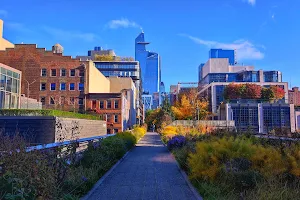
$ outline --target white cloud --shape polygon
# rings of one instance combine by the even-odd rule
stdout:
[[[112,29],[123,28],[131,28],[129,27],[136,28],[140,28],[141,26],[137,24],[137,23],[133,21],[129,21],[128,19],[124,18],[120,19],[118,19],[109,21],[109,24],[108,22],[107,26]]]
[[[256,4],[256,0],[248,0],[248,3],[252,5],[253,6]]]
[[[46,27],[42,27],[42,28],[44,31],[58,39],[67,40],[79,39],[84,40],[89,42],[96,41],[94,40],[98,37],[95,34],[91,33],[84,33],[76,31],[69,31],[55,28],[44,26]]]
[[[13,30],[21,32],[32,33],[33,31],[26,27],[24,24],[11,22],[7,22],[6,25],[9,29],[13,29]]]
[[[0,15],[4,16],[5,18],[8,14],[8,12],[6,10],[0,10]]]
[[[203,40],[199,38],[184,34],[178,34],[181,36],[187,37],[196,43],[202,45],[206,46],[209,48],[217,48],[228,49],[232,49],[237,51],[237,59],[242,60],[259,60],[264,58],[264,53],[263,53],[257,48],[261,48],[265,49],[265,47],[261,45],[255,45],[250,42],[247,40],[237,40],[232,43],[223,43],[215,41]]]
[[[255,6],[256,2],[256,0],[243,0],[243,1],[248,3],[249,4],[253,6]]]

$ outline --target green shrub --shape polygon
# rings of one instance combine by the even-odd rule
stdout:
[[[33,151],[28,153],[24,151],[26,145],[21,138],[16,137],[12,140],[9,138],[0,135],[0,150],[4,152],[12,152],[12,154],[0,153],[0,198],[5,200],[12,199],[16,200],[19,199],[25,200],[30,199],[55,199],[72,200],[78,199],[87,193],[93,186],[128,150],[134,146],[136,139],[132,133],[128,132],[124,132],[104,139],[98,142],[90,142],[87,149],[83,152],[82,157],[79,161],[66,164],[69,159],[73,157],[73,148],[66,148],[71,150],[69,154],[64,153],[67,157],[61,156],[60,150],[65,148],[59,148],[54,151]],[[20,149],[21,151],[17,153],[15,149]]]
[[[83,114],[74,112],[70,112],[58,110],[49,110],[45,109],[41,110],[21,109],[0,109],[0,116],[52,116],[59,117],[72,118],[85,119],[94,120],[98,120],[102,119],[98,116],[91,115],[87,114]]]
[[[109,138],[105,138],[101,143],[100,148],[106,156],[113,158],[114,157],[115,159],[119,159],[125,154],[127,150],[125,141],[122,138],[118,137],[107,137]]]
[[[129,150],[136,144],[137,140],[137,138],[130,132],[119,132],[121,133],[117,133],[117,137],[118,137],[124,140],[125,142],[125,144],[127,148],[127,150]]]
[[[187,161],[188,157],[188,155],[190,152],[187,146],[185,146],[181,148],[177,148],[172,151],[177,161],[180,166],[180,167],[186,171],[188,171],[189,170]]]

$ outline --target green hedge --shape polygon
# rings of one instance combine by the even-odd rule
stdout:
[[[57,110],[51,110],[45,109],[41,110],[25,109],[0,109],[0,116],[52,116],[59,117],[72,118],[85,119],[96,120],[100,120],[102,119],[98,116],[91,115],[65,111]]]
[[[98,142],[90,142],[87,149],[84,151],[80,160],[76,160],[76,144],[72,144],[63,149],[64,155],[70,155],[65,157],[60,157],[62,148],[58,148],[57,151],[50,152],[35,151],[25,152],[24,147],[26,146],[24,142],[21,138],[17,137],[13,139],[6,137],[0,135],[0,151],[7,152],[13,152],[13,154],[3,154],[1,158],[0,167],[5,170],[0,171],[0,198],[6,200],[16,200],[20,199],[24,200],[43,199],[76,200],[88,193],[97,181],[129,150],[134,147],[137,141],[144,135],[145,129],[140,127],[135,127],[133,133],[129,132],[121,132],[113,136],[104,139]],[[20,153],[12,150],[12,149],[21,149]]]

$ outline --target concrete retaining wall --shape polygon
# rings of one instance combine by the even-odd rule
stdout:
[[[42,103],[37,101],[36,99],[29,98],[22,96],[20,98],[20,109],[42,109]]]
[[[61,118],[57,117],[56,120],[56,125],[55,138],[55,142],[59,142],[61,138],[61,133],[62,135],[64,140],[70,140],[78,138],[86,138],[96,136],[105,135],[107,134],[106,121],[94,120],[77,119],[67,118]],[[59,126],[62,125],[62,128]]]
[[[0,116],[0,131],[5,134],[13,136],[19,133],[23,137],[29,142],[33,144],[44,144],[73,139],[91,137],[95,136],[106,135],[106,122],[99,120],[87,120],[83,119],[63,118],[57,117],[35,116]]]

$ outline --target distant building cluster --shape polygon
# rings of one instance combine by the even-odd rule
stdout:
[[[180,83],[170,86],[170,92],[168,95],[172,105],[178,100],[178,96],[192,89],[197,90],[199,97],[204,98],[209,102],[209,108],[212,115],[211,120],[235,120],[236,129],[242,131],[252,131],[258,133],[267,133],[273,130],[280,129],[281,131],[286,130],[292,132],[300,129],[300,109],[297,108],[300,106],[300,93],[298,88],[288,89],[288,83],[282,81],[282,73],[275,70],[271,71],[255,70],[254,66],[239,65],[236,59],[236,50],[210,49],[208,61],[199,65],[198,70],[198,82],[184,83]],[[263,88],[267,88],[278,87],[284,91],[284,95],[282,99],[278,99],[271,101],[267,101],[263,99],[226,99],[224,93],[226,87],[231,84],[254,84]]]
[[[40,48],[35,44],[14,44],[3,38],[3,21],[0,19],[0,109],[55,109],[85,113],[91,113],[99,115],[107,121],[107,133],[114,133],[126,130],[144,122],[145,112],[149,110],[159,108],[167,98],[173,106],[178,100],[181,94],[186,94],[193,90],[197,92],[198,96],[209,101],[210,120],[234,120],[236,129],[244,131],[249,130],[259,133],[265,133],[276,129],[287,130],[294,132],[300,129],[300,92],[298,86],[289,90],[288,83],[283,81],[281,72],[274,70],[255,70],[254,66],[239,64],[236,59],[236,50],[210,49],[207,62],[198,65],[198,82],[180,82],[169,87],[171,91],[167,92],[161,76],[161,58],[158,53],[147,50],[146,46],[151,43],[146,42],[144,31],[135,38],[135,58],[117,56],[113,49],[107,49],[97,46],[92,50],[88,50],[86,55],[78,55],[74,58],[64,55],[64,49],[62,45],[58,44],[53,45],[51,50]],[[262,98],[251,99],[243,98],[229,99],[224,95],[226,90],[231,84],[248,85],[255,85],[265,91],[270,91],[275,88],[281,91],[285,95],[274,99],[271,95],[268,101]]]
[[[3,20],[0,21],[0,109],[14,109],[18,108],[27,109],[56,109],[75,112],[88,113],[99,115],[107,122],[107,133],[114,133],[124,131],[144,122],[145,110],[159,107],[161,103],[161,99],[159,91],[164,91],[164,85],[161,81],[160,62],[159,54],[147,51],[144,47],[146,43],[143,43],[144,33],[141,33],[136,40],[136,59],[129,57],[118,57],[113,49],[106,50],[98,46],[93,49],[88,51],[87,55],[79,55],[75,58],[64,55],[64,48],[59,44],[53,45],[51,50],[40,48],[35,44],[14,44],[3,38]],[[147,95],[151,96],[150,107],[145,107],[143,95]]]

